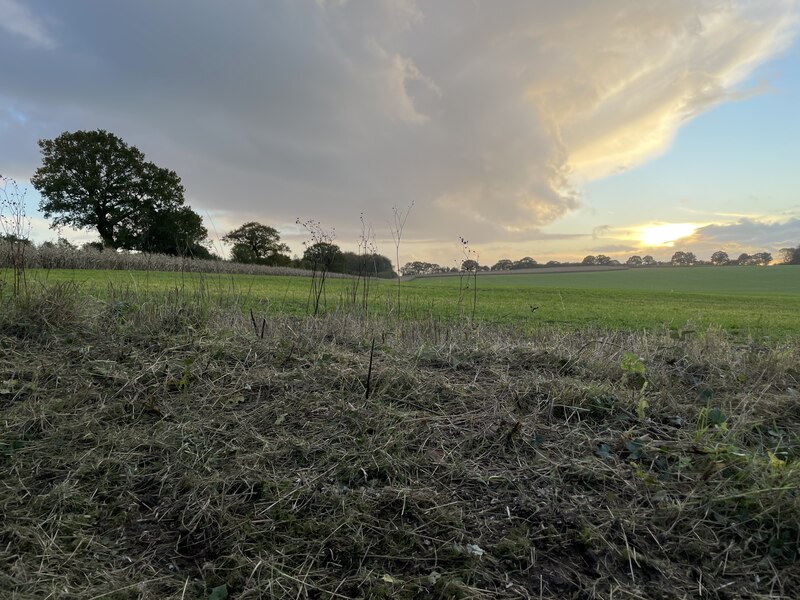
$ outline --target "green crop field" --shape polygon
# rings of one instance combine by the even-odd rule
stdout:
[[[476,316],[502,322],[561,323],[571,326],[591,325],[613,329],[686,329],[720,327],[732,332],[780,336],[800,334],[800,266],[772,267],[631,269],[616,271],[495,275],[478,276]],[[409,290],[424,298],[458,298],[459,289],[468,282],[456,276],[417,279],[409,285]],[[471,310],[472,297],[465,293],[464,304]]]
[[[800,267],[782,265],[774,267],[745,266],[741,267],[644,268],[609,271],[596,271],[557,273],[512,274],[502,275],[488,274],[480,277],[478,284],[494,287],[556,287],[576,289],[612,289],[657,292],[679,292],[747,295],[751,296],[778,295],[800,296]],[[446,286],[454,286],[453,276],[423,278],[426,284]]]
[[[735,334],[783,338],[800,334],[800,267],[769,267],[642,269],[597,272],[478,276],[476,295],[471,280],[454,277],[421,278],[400,284],[402,313],[415,318],[463,319],[471,317],[475,300],[475,320],[516,325],[530,330],[544,324],[576,328],[588,326],[604,329],[641,330],[701,330],[718,327]],[[30,285],[71,281],[98,297],[126,292],[157,296],[180,294],[201,295],[221,305],[238,303],[263,315],[273,313],[306,314],[310,279],[305,277],[90,270],[30,270],[27,277]],[[370,311],[384,314],[396,305],[397,283],[392,281],[373,281],[370,290]],[[328,311],[347,306],[353,280],[328,280],[324,303]]]

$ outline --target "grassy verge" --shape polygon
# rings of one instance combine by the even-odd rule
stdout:
[[[0,478],[0,596],[12,598],[623,598],[795,598],[799,596],[800,495],[800,348],[796,340],[766,345],[736,342],[713,331],[680,339],[658,334],[540,328],[527,333],[495,326],[470,327],[433,319],[401,321],[333,313],[314,320],[275,314],[255,327],[245,313],[181,294],[150,301],[131,290],[111,290],[101,299],[89,297],[73,283],[48,284],[0,307]],[[375,342],[370,398],[364,398],[373,338]]]

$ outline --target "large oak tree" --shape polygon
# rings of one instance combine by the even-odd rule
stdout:
[[[182,247],[199,244],[206,236],[205,228],[197,227],[196,219],[188,218],[186,209],[180,209],[184,202],[184,189],[179,176],[175,172],[146,161],[143,153],[112,133],[102,130],[66,132],[51,140],[39,140],[43,163],[30,180],[41,195],[40,209],[55,227],[68,226],[79,229],[96,229],[105,245],[114,248],[147,250],[154,246],[165,246],[154,242],[154,236],[163,234],[172,239],[180,238]],[[191,231],[164,231],[164,225],[169,222],[176,227],[191,222]],[[176,253],[176,246],[169,253]]]

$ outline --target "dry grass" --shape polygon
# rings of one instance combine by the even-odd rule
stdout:
[[[796,342],[768,347],[730,342],[721,332],[681,341],[659,336],[544,330],[530,336],[498,328],[444,326],[435,318],[402,324],[341,314],[312,319],[269,318],[262,335],[240,311],[219,312],[179,298],[155,306],[128,296],[96,302],[61,284],[0,306],[0,410],[4,426],[0,441],[0,597],[9,598],[511,598],[800,598],[798,460],[800,453],[800,347]],[[363,399],[372,338],[376,338],[371,398]]]
[[[102,251],[93,248],[79,249],[62,246],[47,247],[30,245],[25,250],[25,267],[31,269],[93,269],[207,273],[263,275],[294,275],[311,277],[311,271],[303,269],[239,263],[229,261],[196,259],[160,254]],[[11,267],[10,243],[0,239],[0,269]],[[328,277],[347,277],[337,273],[329,273]]]

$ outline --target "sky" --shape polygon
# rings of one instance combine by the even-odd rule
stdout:
[[[183,179],[187,203],[203,217],[214,239],[251,219],[276,227],[296,254],[307,237],[295,220],[314,219],[333,232],[342,248],[355,249],[363,218],[373,228],[380,253],[395,257],[390,229],[395,209],[408,215],[400,250],[402,261],[427,260],[448,266],[463,259],[460,238],[465,238],[484,264],[530,256],[539,261],[574,260],[600,253],[622,260],[635,253],[667,260],[675,250],[693,251],[703,259],[719,248],[733,255],[800,245],[800,53],[798,0],[572,0],[564,3],[547,0],[191,0],[116,2],[97,0],[0,0],[0,174],[13,177],[26,189],[34,240],[57,237],[36,209],[40,199],[27,180],[41,163],[37,140],[80,129],[110,130]],[[75,242],[97,239],[92,231],[59,233]]]

